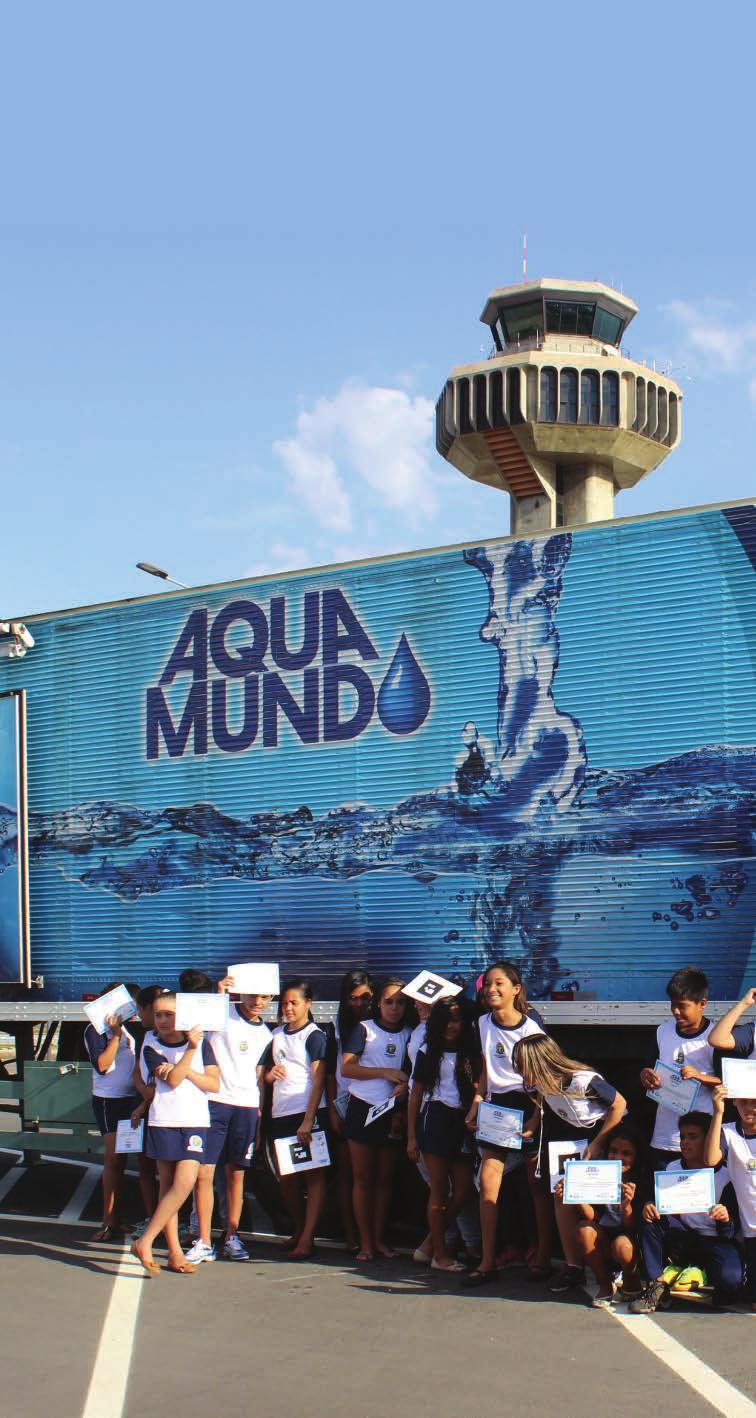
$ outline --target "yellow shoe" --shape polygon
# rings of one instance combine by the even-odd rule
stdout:
[[[685,1291],[699,1290],[707,1285],[707,1280],[706,1273],[699,1267],[692,1266],[687,1267],[680,1271],[674,1284],[674,1288],[678,1290]]]
[[[673,1265],[668,1265],[663,1272],[660,1279],[664,1285],[671,1286],[674,1284],[681,1273],[681,1267]]]

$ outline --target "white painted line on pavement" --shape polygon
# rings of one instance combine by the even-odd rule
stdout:
[[[641,1344],[725,1418],[756,1418],[756,1404],[657,1324],[649,1316],[629,1315],[613,1309],[607,1312]]]
[[[0,1181],[0,1200],[2,1200],[25,1174],[26,1169],[22,1166],[12,1166]]]
[[[10,1212],[11,1213],[0,1212],[0,1221],[9,1222],[19,1222],[32,1223],[39,1226],[51,1226],[64,1224],[68,1227],[78,1227],[93,1230],[99,1225],[96,1221],[86,1220],[72,1220],[62,1223],[59,1217],[51,1217],[40,1214],[33,1214]]]
[[[131,1254],[127,1244],[122,1253],[117,1273],[113,1284],[87,1396],[81,1418],[122,1418],[125,1402],[140,1301],[144,1284],[148,1282],[139,1263]]]
[[[62,1223],[79,1220],[83,1210],[100,1180],[101,1168],[88,1166],[84,1174],[77,1185],[68,1203],[59,1214],[58,1220]]]

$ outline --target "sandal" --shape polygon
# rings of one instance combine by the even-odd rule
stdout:
[[[130,1252],[139,1262],[148,1277],[151,1278],[159,1274],[161,1267],[153,1261],[147,1261],[141,1254],[135,1241],[130,1248]]]
[[[376,1248],[377,1258],[387,1260],[392,1260],[397,1258],[397,1252],[389,1246],[377,1245]]]
[[[499,1278],[498,1270],[494,1269],[488,1270],[482,1270],[478,1268],[468,1273],[461,1282],[462,1288],[477,1288],[487,1284],[496,1282]]]
[[[198,1266],[188,1261],[185,1261],[177,1267],[170,1264],[165,1268],[173,1273],[184,1274],[193,1274],[198,1268]]]
[[[114,1241],[122,1237],[124,1233],[121,1227],[115,1224],[101,1225],[89,1238],[92,1242],[101,1243]]]
[[[358,1264],[363,1264],[374,1263],[376,1258],[374,1253],[360,1250],[354,1257],[355,1262]]]
[[[452,1260],[449,1265],[442,1265],[434,1258],[431,1262],[431,1269],[439,1272],[452,1274],[455,1273],[462,1273],[466,1271],[466,1267],[456,1260]]]

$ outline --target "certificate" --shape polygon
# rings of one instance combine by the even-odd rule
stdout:
[[[116,1014],[122,1021],[134,1016],[137,1011],[136,1004],[125,985],[120,985],[98,998],[83,1005],[83,1010],[98,1035],[105,1033],[107,1028],[106,1019]]]
[[[228,966],[227,975],[233,979],[233,993],[246,994],[275,995],[280,994],[279,968],[277,963],[248,962]]]
[[[678,1070],[658,1060],[653,1070],[661,1079],[660,1088],[647,1091],[647,1095],[661,1106],[666,1108],[681,1116],[694,1109],[701,1086],[699,1080],[684,1080]]]
[[[364,1125],[367,1126],[371,1124],[386,1113],[393,1109],[396,1103],[396,1097],[393,1095],[383,1103],[377,1104],[370,1108],[366,1116]]]
[[[511,1109],[490,1103],[483,1102],[479,1105],[476,1128],[476,1139],[481,1142],[488,1143],[501,1147],[513,1149],[521,1149],[523,1144],[522,1133],[524,1119],[523,1110]]]
[[[714,1173],[714,1168],[702,1168],[686,1170],[681,1168],[673,1170],[655,1173],[655,1206],[660,1215],[708,1213],[716,1203]]]
[[[212,1031],[223,1032],[227,1031],[229,1016],[229,996],[225,993],[177,993],[176,998],[176,1015],[175,1019],[176,1029],[181,1031],[197,1028],[205,1032]]]
[[[275,1140],[274,1144],[279,1173],[282,1177],[326,1166],[330,1164],[330,1158],[325,1131],[313,1132],[310,1143],[303,1143],[295,1136]]]
[[[133,1128],[129,1119],[123,1119],[117,1122],[115,1150],[116,1154],[141,1153],[143,1149],[143,1139],[144,1125],[142,1120]]]
[[[572,1140],[556,1140],[548,1142],[550,1190],[554,1192],[559,1181],[564,1178],[566,1162],[581,1159],[588,1144],[588,1138]]]
[[[581,1160],[571,1160],[566,1162],[563,1202],[569,1205],[584,1203],[610,1205],[618,1205],[621,1200],[621,1163],[618,1159],[589,1161]]]
[[[425,969],[411,981],[402,987],[402,995],[422,1003],[431,1004],[439,1000],[456,996],[461,992],[462,987],[431,971]]]
[[[722,1079],[729,1098],[748,1099],[756,1099],[756,1059],[737,1059],[724,1057],[722,1061]]]
[[[347,1091],[337,1095],[333,1104],[335,1110],[340,1119],[345,1121],[350,1095]]]

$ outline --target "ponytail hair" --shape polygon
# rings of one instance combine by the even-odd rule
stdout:
[[[518,991],[513,1002],[515,1007],[523,1016],[527,1015],[529,1009],[526,986],[518,967],[511,960],[498,960],[488,966],[483,976],[483,989],[485,989],[488,974],[493,970],[497,970],[506,975],[512,984],[517,987]]]
[[[286,980],[281,987],[279,998],[278,1021],[283,1022],[282,1006],[285,993],[289,991],[294,991],[300,994],[305,1001],[310,1005],[314,998],[312,987],[309,980],[300,978]],[[314,1023],[311,1007],[307,1009],[309,1022]]]

